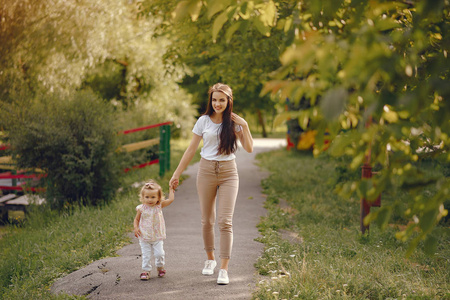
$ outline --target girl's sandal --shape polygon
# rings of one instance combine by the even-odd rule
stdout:
[[[140,274],[140,278],[141,280],[145,280],[145,281],[150,279],[150,276],[148,272],[144,272]]]
[[[166,270],[164,269],[160,269],[162,270],[158,270],[158,277],[164,277],[166,273]]]

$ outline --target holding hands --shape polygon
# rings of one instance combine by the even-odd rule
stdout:
[[[169,187],[174,190],[178,187],[179,183],[179,178],[176,178],[175,176],[171,176],[173,177],[171,178],[169,183]]]

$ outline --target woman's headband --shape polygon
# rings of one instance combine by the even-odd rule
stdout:
[[[216,92],[221,92],[225,94],[230,100],[234,98],[227,92],[223,90],[219,89],[212,89],[211,92],[211,97],[213,93]]]

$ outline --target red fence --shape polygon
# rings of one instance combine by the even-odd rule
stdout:
[[[160,176],[163,176],[166,171],[170,169],[170,126],[173,122],[165,122],[132,129],[125,130],[118,132],[119,135],[123,134],[124,135],[159,127],[160,129],[160,137],[158,138],[138,142],[121,146],[121,149],[130,152],[138,150],[154,145],[159,144],[159,158],[154,160],[137,165],[130,168],[127,168],[123,171],[128,172],[132,170],[146,167],[155,164],[160,164]]]
[[[166,125],[170,125],[173,123],[171,122],[164,122],[166,123],[162,123],[150,125],[138,128],[131,129],[127,130],[119,131],[118,135],[122,134],[126,135],[127,134],[136,132],[146,130],[153,128],[154,128]]]
[[[3,179],[12,179],[12,185],[10,186],[6,186],[0,185],[0,190],[8,190],[23,191],[21,190],[36,192],[40,192],[45,190],[44,188],[34,187],[23,187],[22,185],[26,183],[26,181],[19,185],[18,186],[16,181],[14,180],[21,179],[37,179],[48,176],[45,174],[19,174],[22,172],[18,171],[17,173],[15,172],[10,172],[0,173],[0,180]]]

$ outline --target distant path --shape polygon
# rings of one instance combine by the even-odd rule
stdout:
[[[133,237],[133,243],[118,251],[119,257],[106,258],[95,262],[57,281],[52,288],[53,292],[65,291],[70,294],[87,295],[92,299],[162,299],[250,299],[256,280],[256,270],[254,265],[263,248],[262,244],[253,240],[259,236],[256,226],[264,212],[263,203],[265,199],[259,182],[268,175],[255,165],[255,154],[283,146],[286,140],[278,139],[255,139],[254,152],[250,154],[240,148],[236,158],[240,179],[240,186],[233,223],[234,235],[234,244],[229,268],[230,284],[226,286],[216,285],[217,274],[210,276],[203,276],[201,272],[205,258],[201,233],[200,213],[196,189],[196,175],[198,164],[192,165],[184,172],[190,176],[177,189],[175,203],[164,209],[167,231],[167,239],[165,243],[167,274],[165,278],[156,278],[154,269],[151,278],[148,282],[141,282],[138,277],[141,270],[140,248],[137,239]],[[216,237],[220,236],[216,227]]]

